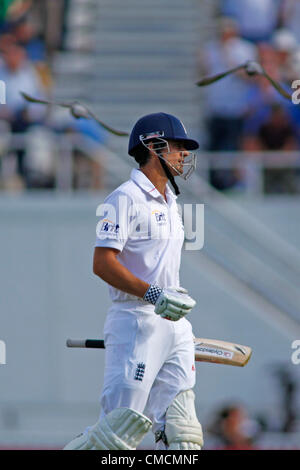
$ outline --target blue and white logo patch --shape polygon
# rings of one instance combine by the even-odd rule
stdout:
[[[155,210],[151,212],[154,214],[157,225],[166,225],[167,223],[167,218],[165,213]]]
[[[120,228],[119,224],[116,224],[112,222],[112,221],[108,219],[104,219],[102,222],[102,226],[101,227],[100,232],[107,233],[111,233],[118,234],[119,232],[119,228]]]

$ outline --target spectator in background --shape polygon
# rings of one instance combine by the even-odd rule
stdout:
[[[290,89],[291,84],[297,76],[294,69],[292,59],[294,55],[298,49],[298,43],[296,38],[294,34],[286,29],[280,29],[275,31],[272,37],[271,43],[276,51],[277,57],[278,70],[280,81],[284,81]]]
[[[13,122],[18,119],[18,115],[24,109],[24,100],[20,94],[20,90],[25,91],[29,94],[35,96],[42,96],[41,84],[35,71],[31,63],[28,61],[25,49],[13,41],[4,45],[0,43],[2,47],[0,52],[2,61],[0,71],[1,78],[6,84],[7,104],[0,108],[0,114],[7,116],[10,121]]]
[[[10,45],[15,44],[16,44],[16,39],[14,35],[8,32],[7,32],[3,34],[0,34],[0,53],[1,55],[1,51],[2,51],[8,48]],[[0,56],[0,59],[2,63],[3,61]]]
[[[25,50],[29,61],[31,62],[39,76],[40,81],[45,91],[49,91],[53,85],[51,73],[48,65],[46,61],[47,57],[46,52],[46,47],[44,41],[40,38],[34,25],[26,17],[14,25],[12,32],[18,44],[22,46]]]
[[[256,135],[245,136],[244,146],[244,150],[253,151],[293,151],[299,148],[292,122],[286,110],[278,104],[272,104],[269,115],[265,121],[259,127]],[[279,158],[281,164],[279,168],[266,168],[264,174],[264,188],[267,193],[284,193],[289,192],[293,193],[297,191],[298,182],[297,181],[297,174],[296,170],[284,166],[284,162],[281,155]],[[275,153],[271,156],[274,162]]]
[[[223,438],[225,442],[225,448],[228,450],[249,450],[253,449],[252,439],[254,432],[256,428],[254,424],[248,417],[246,411],[241,407],[237,406],[233,406],[223,410],[222,416],[221,429],[223,434]]]
[[[233,74],[206,88],[206,103],[207,113],[209,117],[208,127],[209,135],[209,149],[213,151],[224,150],[234,150],[238,149],[241,132],[244,118],[248,105],[248,94],[251,87],[251,83],[244,71],[239,74]],[[202,55],[202,64],[207,75],[214,75],[237,65],[247,60],[256,59],[256,48],[248,42],[241,39],[238,35],[238,28],[235,22],[229,19],[223,18],[220,24],[220,34],[219,38],[205,45],[205,49]]]
[[[258,131],[259,146],[264,150],[280,150],[284,151],[295,150],[297,149],[297,144],[292,124],[286,111],[278,104],[274,104],[271,108],[270,114],[267,120],[261,126]]]
[[[273,106],[277,104],[281,105],[287,112],[291,106],[291,103],[280,95],[270,84],[264,77],[259,76],[259,77],[252,78],[253,85],[249,94],[249,104],[244,126],[243,150],[247,150],[247,142],[244,140],[252,136],[256,136],[258,133],[260,128],[266,121],[269,117]],[[258,52],[258,59],[269,74],[276,80],[281,82],[280,70],[281,60],[279,55],[272,45],[265,43],[260,43],[257,48]]]
[[[257,421],[249,418],[248,414],[245,408],[238,404],[233,404],[233,405],[225,407],[218,413],[214,422],[210,427],[209,431],[219,437],[221,441],[223,450],[250,450],[254,449],[254,443],[258,436],[261,430],[261,428]]]
[[[249,91],[252,86],[252,82],[244,72],[231,75],[213,84],[205,89],[208,136],[208,149],[211,151],[234,151],[239,149],[244,121],[249,104],[248,99]],[[204,68],[207,75],[214,75],[249,60],[256,60],[256,47],[252,44],[240,38],[236,22],[227,18],[220,19],[220,30],[219,37],[205,45],[201,58],[201,64]],[[211,181],[214,186],[219,189],[226,189],[232,186],[235,182],[235,178],[231,170],[211,170]]]
[[[295,37],[299,45],[300,43],[300,4],[299,0],[282,0],[281,16],[280,20],[282,27],[288,29]]]
[[[46,59],[46,50],[44,42],[39,38],[34,26],[31,22],[26,19],[24,19],[16,23],[12,28],[12,33],[16,39],[19,45],[21,45],[26,51],[28,59],[33,62],[44,62]]]
[[[294,106],[292,102],[282,97],[270,84],[264,77],[257,77],[253,79],[254,85],[249,96],[249,106],[247,118],[245,121],[244,133],[247,137],[258,135],[259,130],[270,117],[277,105],[280,105],[286,115],[287,125],[292,126],[294,135],[299,123],[299,114],[298,107]],[[290,61],[294,51],[294,45],[293,36],[287,35],[280,30],[273,37],[273,45],[266,43],[262,43],[258,45],[258,54],[259,60],[268,73],[276,80],[281,82],[290,92],[290,85],[288,78],[292,72],[289,66]],[[285,86],[283,78],[285,75],[287,82]],[[245,141],[245,137],[243,143],[243,147],[246,151]]]
[[[221,0],[221,10],[224,15],[234,18],[239,25],[241,35],[243,38],[256,43],[270,40],[272,34],[279,22],[280,12],[281,0]]]
[[[282,97],[269,83],[264,77],[258,77],[254,79],[255,87],[251,90],[249,110],[245,123],[242,150],[250,152],[254,151],[291,151],[299,149],[299,123],[300,118],[299,107],[294,106],[292,102]],[[291,70],[289,66],[290,56],[294,53],[295,43],[294,37],[284,30],[279,30],[272,36],[272,44],[262,43],[258,45],[259,60],[270,75],[283,84],[290,88],[289,77],[291,78]],[[264,168],[264,189],[266,193],[282,193],[289,192],[294,193],[297,189],[297,170],[286,168],[281,163],[281,168]],[[270,156],[274,162],[275,153]],[[282,161],[282,154],[277,157]]]
[[[6,85],[6,104],[0,106],[0,118],[6,121],[10,124],[12,132],[20,133],[24,133],[32,123],[38,122],[42,120],[44,115],[45,110],[41,107],[27,105],[21,96],[19,91],[24,91],[33,96],[43,96],[41,84],[33,67],[27,58],[25,49],[14,43],[8,43],[2,46],[1,54],[2,62],[0,65],[0,76]],[[26,181],[26,169],[24,163],[24,150],[19,150],[17,155],[18,157],[18,172]]]
[[[1,0],[0,5],[0,31],[5,30],[6,25],[5,21],[8,19],[17,19],[23,16],[29,9],[32,5],[32,0]]]

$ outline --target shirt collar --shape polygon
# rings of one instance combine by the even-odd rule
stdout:
[[[153,184],[147,177],[143,172],[135,168],[135,169],[132,170],[131,174],[131,178],[140,188],[153,197],[156,198],[162,197],[161,193],[159,192]],[[171,200],[173,200],[177,199],[177,197],[170,188],[167,183],[166,188],[166,193],[167,199],[171,198]]]

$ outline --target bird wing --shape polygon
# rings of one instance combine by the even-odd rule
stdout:
[[[24,92],[20,91],[21,96],[27,101],[33,103],[48,105],[56,105],[69,108],[71,107],[73,103],[57,102],[53,102],[41,99],[38,99],[31,96]]]
[[[109,132],[115,135],[120,136],[126,136],[130,135],[126,132],[120,131],[113,128],[109,126],[102,121],[96,116],[95,116],[93,112],[92,112],[87,108],[86,108],[90,116],[95,120],[105,129]]]
[[[32,97],[26,93],[21,91],[20,93],[23,98],[27,101],[32,103],[36,103],[49,105],[53,103],[50,102],[45,100],[39,99],[35,99],[37,98]]]
[[[229,70],[222,73],[220,73],[210,77],[205,77],[196,83],[197,86],[206,86],[211,84],[227,76],[228,75],[233,73],[241,69],[245,68],[245,64],[241,64],[241,65],[235,67]]]
[[[263,67],[262,68],[262,72],[263,76],[265,76],[275,89],[284,97],[290,100],[292,99],[292,96],[276,81],[269,75]]]
[[[215,75],[211,77],[205,77],[196,83],[197,86],[206,86],[211,84],[225,77],[230,74],[235,72],[241,69],[247,69],[249,62],[245,63],[247,64],[243,64],[229,70],[225,72]],[[261,72],[257,70],[257,74],[259,74],[263,75],[282,96],[290,100],[292,98],[290,94],[276,81],[267,73],[263,67],[259,64],[261,68]]]
[[[114,129],[111,127],[107,125],[95,116],[87,107],[80,104],[80,102],[76,101],[71,103],[59,102],[51,102],[46,100],[38,99],[35,98],[31,96],[26,93],[21,91],[20,93],[26,101],[33,103],[43,104],[48,105],[56,105],[69,108],[73,109],[72,108],[73,104],[77,104],[81,106],[86,110],[88,115],[95,120],[105,129],[109,132],[115,135],[120,136],[128,136],[129,134],[125,132]],[[81,116],[84,118],[89,118],[87,117]]]

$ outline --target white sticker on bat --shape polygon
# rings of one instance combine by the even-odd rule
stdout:
[[[210,347],[200,344],[196,344],[195,346],[195,350],[204,354],[215,357],[223,357],[229,359],[231,359],[233,357],[233,353],[227,350],[226,350],[219,348],[214,348]]]

